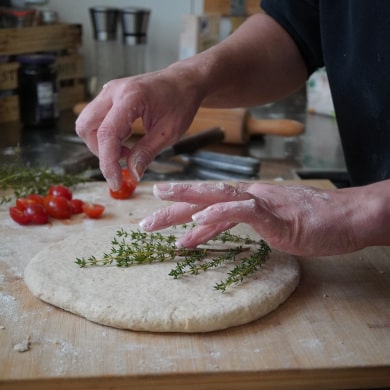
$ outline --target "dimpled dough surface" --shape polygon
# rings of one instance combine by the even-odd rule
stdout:
[[[98,323],[119,328],[143,331],[160,332],[204,332],[218,330],[244,324],[255,320],[275,309],[291,295],[299,281],[299,265],[294,257],[273,251],[265,265],[238,287],[230,287],[224,294],[214,289],[214,284],[226,278],[227,267],[177,279],[167,275],[177,262],[156,263],[122,268],[114,266],[80,268],[74,261],[78,257],[101,256],[104,252],[109,253],[111,248],[111,241],[119,227],[106,227],[89,231],[65,239],[43,250],[32,259],[25,270],[24,279],[31,292],[40,299],[49,303]],[[129,224],[124,230],[137,230],[138,226]],[[241,235],[239,226],[231,231]],[[245,236],[249,232],[245,226]]]

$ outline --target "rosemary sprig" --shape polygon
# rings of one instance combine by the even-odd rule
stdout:
[[[245,278],[258,270],[267,260],[271,250],[264,240],[257,241],[250,238],[232,234],[229,230],[216,237],[213,241],[227,242],[241,244],[231,248],[205,248],[185,249],[177,248],[175,244],[176,240],[176,235],[164,235],[160,233],[146,233],[138,230],[128,232],[120,228],[111,242],[111,251],[103,254],[102,258],[98,259],[94,256],[76,258],[75,263],[81,267],[114,265],[118,267],[125,267],[156,262],[173,261],[177,256],[182,258],[170,272],[169,275],[177,279],[187,274],[197,275],[208,270],[217,268],[224,264],[239,261],[228,273],[226,279],[216,284],[215,289],[224,292],[229,286],[242,283]],[[256,245],[257,249],[248,256],[238,259],[238,256],[251,249],[241,245]],[[211,253],[217,254],[211,260],[203,261]],[[183,224],[183,228],[188,227]]]
[[[86,179],[78,175],[62,174],[57,173],[48,169],[35,167],[23,166],[16,164],[5,164],[0,167],[0,191],[12,190],[14,198],[27,196],[32,193],[44,195],[51,185],[60,184],[71,187],[79,183],[87,181]],[[5,194],[0,196],[0,205],[11,201],[13,197]]]

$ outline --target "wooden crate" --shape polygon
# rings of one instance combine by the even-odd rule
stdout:
[[[0,123],[13,122],[19,121],[20,117],[19,112],[19,100],[17,95],[9,95],[11,96],[6,96],[0,97]]]
[[[60,51],[70,54],[58,56],[55,65],[57,69],[60,87],[59,92],[59,110],[72,108],[78,102],[85,100],[85,85],[84,81],[85,77],[84,62],[82,55],[78,54],[77,50],[81,44],[82,29],[79,25],[58,24],[58,25],[45,26],[17,29],[2,29],[0,36],[0,56],[16,56],[22,54],[30,54],[40,52],[45,52]],[[14,61],[0,64],[0,123],[15,121],[19,121],[19,104],[17,92],[18,84],[18,79],[17,74],[19,66],[18,62]]]
[[[80,25],[70,24],[53,24],[53,25],[19,28],[1,29],[0,40],[0,56],[6,56],[47,51],[53,51],[64,50],[75,51],[81,46],[82,38],[82,29]]]

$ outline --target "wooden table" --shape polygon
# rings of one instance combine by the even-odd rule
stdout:
[[[118,330],[96,324],[42,302],[31,295],[23,281],[23,271],[30,258],[49,243],[55,242],[70,234],[100,226],[139,221],[141,217],[165,204],[156,200],[151,193],[151,184],[141,183],[132,199],[124,201],[110,200],[105,183],[92,183],[77,188],[74,195],[83,199],[105,203],[107,210],[104,219],[92,221],[79,216],[65,222],[56,222],[51,225],[26,227],[19,226],[8,218],[8,205],[0,207],[0,388],[15,389],[150,389],[280,389],[289,388],[310,389],[390,387],[390,247],[374,247],[348,255],[319,258],[299,258],[302,269],[302,280],[295,293],[278,309],[264,318],[244,326],[207,334],[156,334]],[[26,352],[17,352],[14,347],[28,338],[30,345]],[[308,182],[324,188],[329,186],[329,182]]]

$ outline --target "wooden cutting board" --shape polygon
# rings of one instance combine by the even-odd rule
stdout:
[[[264,318],[247,325],[208,334],[154,334],[119,330],[99,325],[44,303],[31,295],[23,281],[23,269],[33,255],[51,243],[55,243],[70,234],[106,225],[138,222],[141,217],[166,204],[153,198],[151,184],[141,183],[131,200],[122,201],[110,200],[105,183],[88,183],[74,192],[78,198],[105,203],[107,212],[102,220],[87,220],[80,216],[65,222],[56,222],[49,226],[20,227],[8,218],[8,206],[0,206],[0,388],[15,389],[142,389],[278,389],[291,388],[308,389],[365,388],[390,386],[390,248],[375,247],[347,255],[322,258],[299,258],[302,269],[302,280],[295,293],[278,309]],[[17,352],[14,347],[28,338],[31,346],[24,352]],[[311,181],[312,185],[330,187],[329,182]]]

